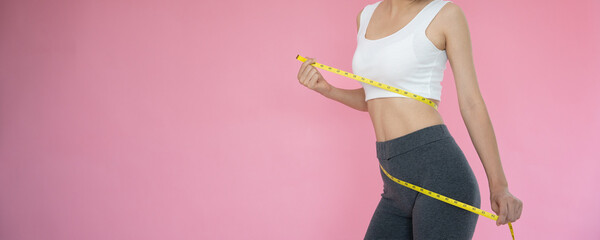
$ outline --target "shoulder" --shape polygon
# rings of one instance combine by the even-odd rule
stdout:
[[[451,1],[445,1],[448,3],[444,4],[444,5],[440,11],[440,14],[458,14],[462,13],[462,11],[461,7],[457,4]]]
[[[452,2],[448,1],[442,8],[439,12],[436,18],[440,18],[440,23],[442,23],[444,30],[446,34],[450,32],[461,31],[468,29],[468,26],[465,14],[464,13],[460,6]]]
[[[363,11],[368,8],[370,7],[374,7],[377,3],[381,2],[382,0],[380,1],[365,5],[358,13],[356,17],[357,29],[359,29],[360,25],[360,19]]]
[[[454,3],[455,2],[448,1],[441,9],[438,14],[439,17],[444,19],[443,23],[444,22],[451,24],[456,24],[466,20],[465,14],[464,13],[460,6]]]
[[[357,30],[357,32],[360,27],[360,17],[364,9],[364,8],[360,10],[356,18]]]
[[[357,24],[360,23],[360,17],[364,9],[365,8],[361,9],[358,13],[356,18]]]

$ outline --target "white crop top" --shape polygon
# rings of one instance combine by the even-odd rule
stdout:
[[[426,36],[425,31],[433,19],[444,5],[451,1],[434,0],[422,9],[405,27],[390,35],[379,39],[371,40],[365,38],[366,30],[375,9],[384,0],[365,6],[360,16],[360,24],[357,39],[357,46],[352,61],[352,69],[354,74],[429,98],[441,100],[442,81],[447,59],[446,51],[438,49]],[[391,97],[409,97],[360,82],[365,92],[365,101],[376,98]]]

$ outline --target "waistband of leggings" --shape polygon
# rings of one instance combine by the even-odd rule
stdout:
[[[451,135],[446,125],[444,124],[437,124],[439,125],[434,125],[417,130],[400,137],[381,142],[376,141],[376,146],[377,158],[381,160],[384,159],[388,159],[399,154],[406,152],[412,149],[431,142],[439,140],[444,138],[451,137]]]

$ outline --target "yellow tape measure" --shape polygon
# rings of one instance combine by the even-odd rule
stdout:
[[[311,64],[311,65],[337,74],[357,80],[361,82],[369,84],[376,87],[406,96],[417,100],[427,104],[431,106],[437,110],[437,105],[432,101],[426,98],[416,94],[391,86],[363,77],[347,72],[338,69],[319,63],[315,63]],[[305,62],[307,59],[299,55],[295,58],[301,61]]]
[[[452,205],[466,210],[480,215],[486,217],[495,221],[497,221],[498,217],[497,215],[491,213],[453,199],[442,195],[417,186],[403,181],[392,176],[383,168],[380,163],[380,167],[382,170],[390,179],[399,184],[402,185],[438,200],[445,202]],[[510,229],[513,240],[514,240],[514,232],[511,224],[509,221],[508,225]]]
[[[493,220],[497,222],[498,216],[491,213],[442,195],[403,181],[392,176],[380,165],[380,167],[385,174],[392,180],[397,183],[419,192],[433,198],[447,203]],[[428,104],[437,109],[437,105],[428,99],[401,89],[400,89],[387,85],[350,73],[316,62],[311,65],[331,72],[363,82],[386,90],[404,95]],[[515,240],[513,228],[511,222],[508,222],[508,224],[511,234],[513,240]],[[295,58],[300,61],[305,62],[307,59],[299,55]]]

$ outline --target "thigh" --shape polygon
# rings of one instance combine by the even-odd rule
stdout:
[[[413,211],[413,235],[415,240],[451,239],[464,240],[472,239],[479,215],[451,205],[425,195],[421,194],[418,198]],[[469,203],[471,206],[479,207],[479,204]]]
[[[423,188],[478,208],[480,207],[481,200],[478,183],[464,155],[452,138],[438,142],[436,148],[439,155],[435,154],[430,155],[431,158],[427,160],[427,165],[430,169],[425,177]],[[415,201],[413,212],[413,234],[416,239],[470,239],[472,238],[479,215],[446,203],[423,194],[419,194]]]
[[[395,240],[407,240],[412,239],[412,221],[410,217],[406,217],[396,208],[391,204],[390,200],[382,197],[372,217],[364,238],[366,240],[384,239]]]

